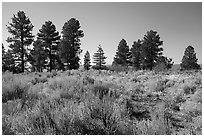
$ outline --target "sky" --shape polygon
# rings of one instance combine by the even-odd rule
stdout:
[[[8,36],[10,36],[6,27],[11,20],[13,14],[17,14],[18,11],[24,11],[34,26],[33,33],[35,36],[44,23],[50,19],[56,27],[57,30],[61,35],[63,24],[73,17],[80,21],[81,29],[84,33],[84,37],[81,40],[81,48],[83,51],[80,57],[82,63],[85,52],[88,50],[91,56],[91,61],[93,61],[93,55],[97,50],[100,43],[107,58],[106,60],[107,64],[111,64],[115,55],[120,40],[125,39],[127,42],[129,47],[132,48],[133,42],[143,38],[147,31],[153,30],[158,32],[163,43],[163,54],[169,58],[172,58],[175,64],[180,64],[186,47],[190,45],[194,47],[195,52],[198,59],[198,63],[202,63],[202,3],[200,2],[195,3],[191,2],[181,3],[176,2],[172,3],[166,2],[144,2],[146,3],[138,2],[94,2],[43,2],[2,2],[2,42],[5,46],[9,46],[6,40]]]

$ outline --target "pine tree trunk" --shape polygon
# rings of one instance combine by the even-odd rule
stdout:
[[[52,56],[51,52],[52,48],[50,43],[50,49],[49,53],[50,59],[50,73],[52,70]]]
[[[99,69],[102,69],[102,56],[100,52],[99,63]]]
[[[24,71],[24,50],[23,37],[21,37],[21,50],[22,48],[21,54],[22,52],[21,56],[22,64],[21,63],[22,74]]]

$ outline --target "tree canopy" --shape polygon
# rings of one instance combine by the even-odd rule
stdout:
[[[118,48],[116,54],[114,58],[113,64],[116,65],[123,65],[121,66],[125,65],[128,65],[129,57],[130,56],[129,47],[127,44],[126,40],[124,39],[122,39],[119,43]]]
[[[180,65],[181,66],[181,70],[189,70],[196,69],[200,69],[199,63],[198,65],[197,63],[198,59],[196,58],[196,54],[193,47],[192,46],[188,46],[185,50],[184,55],[182,59],[182,61]]]
[[[140,69],[141,61],[141,45],[142,41],[140,40],[136,41],[138,42],[134,41],[131,49],[130,49],[132,57],[132,61],[131,59],[132,63],[132,66],[137,69]]]
[[[152,70],[152,69],[155,65],[158,59],[163,53],[162,54],[163,48],[161,46],[163,45],[163,41],[160,40],[160,36],[158,35],[156,31],[150,30],[150,32],[149,30],[145,36],[144,36],[141,48],[141,65],[143,69],[148,69]]]
[[[79,67],[79,59],[80,61],[79,55],[80,55],[82,51],[80,47],[81,43],[80,42],[80,37],[81,39],[84,35],[83,31],[79,29],[81,28],[79,21],[74,18],[71,18],[69,21],[65,22],[65,23],[62,30],[62,39],[60,45],[60,50],[59,52],[62,63],[66,64],[67,69],[78,69]]]
[[[59,32],[56,31],[56,28],[54,24],[50,21],[46,21],[44,25],[43,23],[41,30],[40,28],[38,35],[37,33],[37,39],[38,39],[44,44],[40,45],[45,47],[42,50],[44,49],[44,52],[47,52],[43,54],[46,55],[48,55],[49,64],[49,68],[50,72],[52,71],[54,63],[56,59],[55,58],[56,53],[57,55],[58,48],[58,46],[57,48],[60,38]]]
[[[91,65],[89,64],[91,63],[90,60],[90,53],[87,51],[84,56],[84,68],[85,70],[89,70]]]
[[[96,53],[94,53],[93,58],[94,61],[92,62],[96,64],[92,67],[95,69],[105,69],[105,63],[106,65],[105,59],[108,57],[105,57],[104,53],[105,54],[100,44],[98,47],[98,49]]]

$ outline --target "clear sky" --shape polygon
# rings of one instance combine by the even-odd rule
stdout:
[[[65,2],[48,3],[34,2],[25,3],[21,2],[16,3],[12,2],[2,2],[2,42],[6,46],[8,45],[6,41],[7,37],[10,36],[5,26],[11,21],[11,17],[20,10],[23,10],[30,19],[34,26],[33,33],[35,36],[46,20],[51,20],[56,25],[57,31],[61,33],[64,23],[73,17],[80,21],[81,28],[85,34],[81,41],[81,48],[83,51],[81,55],[82,63],[84,54],[88,50],[92,56],[97,50],[98,45],[101,44],[107,58],[106,60],[107,64],[111,64],[115,55],[119,42],[123,37],[131,48],[133,43],[133,42],[143,38],[147,31],[152,30],[150,29],[157,31],[163,42],[164,55],[173,59],[176,64],[180,63],[184,53],[185,48],[189,45],[192,45],[197,53],[198,63],[202,63],[202,3],[171,3],[163,2],[165,3],[156,2],[152,3],[130,2],[125,3],[123,2],[111,3],[99,2],[93,3],[89,2],[85,3],[79,2],[75,3]]]

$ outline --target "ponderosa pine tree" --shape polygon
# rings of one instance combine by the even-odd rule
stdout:
[[[140,40],[136,41],[138,42],[134,41],[131,49],[130,49],[132,57],[132,66],[136,69],[140,69],[141,57],[141,47],[142,43],[141,45],[142,41]]]
[[[79,67],[79,59],[80,61],[79,55],[81,54],[82,50],[80,48],[81,43],[80,42],[80,37],[81,39],[84,35],[83,31],[79,29],[81,28],[79,21],[74,18],[71,18],[69,21],[65,22],[65,23],[62,30],[62,38],[60,48],[60,52],[59,52],[62,63],[64,63],[66,65],[66,69],[70,69],[68,70],[74,69],[78,69]]]
[[[144,69],[148,69],[152,70],[152,69],[155,65],[158,59],[163,53],[162,54],[163,48],[161,46],[163,45],[163,41],[160,40],[160,36],[158,35],[156,31],[151,30],[149,31],[148,31],[146,35],[144,37],[141,48],[141,67]]]
[[[116,54],[114,58],[113,65],[118,65],[127,66],[129,63],[129,55],[130,57],[129,46],[127,44],[126,40],[124,39],[122,39],[119,43],[118,48]]]
[[[96,64],[92,67],[95,69],[104,69],[105,67],[105,63],[106,65],[105,59],[108,58],[104,56],[104,52],[101,46],[100,44],[98,47],[98,49],[96,53],[94,53],[93,58],[94,61],[92,62]]]
[[[47,54],[48,55],[49,65],[49,71],[51,72],[53,68],[54,64],[55,65],[54,63],[56,59],[54,58],[57,53],[58,49],[57,45],[58,45],[60,38],[59,32],[56,31],[56,28],[54,24],[50,21],[46,21],[45,24],[43,24],[41,29],[40,29],[38,34],[37,35],[38,37],[36,38],[43,42],[44,48],[44,52],[48,52],[44,54]]]
[[[25,15],[24,11],[20,11],[10,19],[12,19],[12,22],[7,26],[8,32],[12,34],[12,37],[8,37],[7,40],[8,43],[10,43],[9,47],[11,51],[9,51],[11,55],[12,54],[16,56],[13,58],[15,62],[15,66],[21,66],[21,72],[24,72],[25,67],[25,63],[27,62],[28,49],[27,51],[29,45],[33,42],[33,38],[32,31],[34,26],[32,24],[29,18]]]
[[[90,60],[90,53],[87,51],[84,56],[84,68],[85,70],[89,70],[91,65],[89,64],[91,63]]]
[[[182,71],[183,70],[189,70],[196,69],[200,69],[199,63],[198,65],[197,63],[198,59],[196,58],[196,54],[193,47],[192,46],[188,46],[185,50],[184,55],[182,59],[182,61],[180,65]]]

